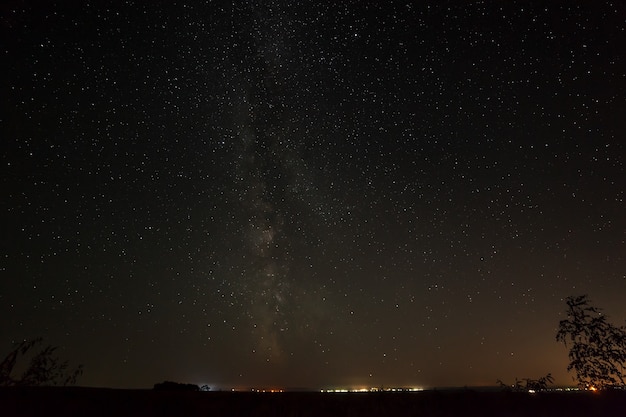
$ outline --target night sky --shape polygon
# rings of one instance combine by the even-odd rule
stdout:
[[[567,371],[567,349],[555,341],[556,327],[564,315],[566,296],[586,294],[619,325],[626,319],[626,53],[626,6],[620,1],[337,1],[7,1],[0,6],[1,188],[0,353],[9,351],[13,342],[41,336],[74,364],[85,364],[80,386],[148,387],[165,379],[221,387],[494,386],[497,379],[536,378],[551,372],[558,384],[573,384]]]

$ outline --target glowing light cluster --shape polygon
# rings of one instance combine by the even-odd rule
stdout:
[[[348,388],[326,389],[321,389],[320,392],[325,393],[356,393],[379,392],[418,392],[423,391],[423,388],[415,387],[411,387],[407,388],[405,387],[393,388],[389,388],[371,387],[369,388]]]

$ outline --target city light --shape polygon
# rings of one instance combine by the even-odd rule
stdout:
[[[399,387],[389,388],[371,387],[369,388],[345,388],[325,389],[321,389],[320,392],[325,393],[360,393],[383,392],[419,392],[425,389],[418,387]]]

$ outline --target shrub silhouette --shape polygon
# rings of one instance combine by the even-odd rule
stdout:
[[[553,383],[554,379],[550,372],[544,376],[537,379],[526,378],[520,379],[515,378],[515,383],[512,385],[505,384],[503,381],[498,379],[497,382],[498,386],[505,391],[525,392],[530,391],[542,391],[547,389],[549,384]]]
[[[82,375],[83,369],[82,364],[73,370],[69,369],[69,364],[68,360],[62,361],[54,354],[59,347],[47,345],[34,354],[35,348],[43,343],[42,337],[30,340],[22,341],[15,346],[0,363],[0,386],[30,386],[53,385],[74,385],[78,377]],[[29,365],[25,369],[20,377],[12,375],[21,358],[32,354]]]
[[[154,386],[154,390],[167,391],[200,391],[200,387],[198,385],[192,384],[179,383],[170,381],[165,381],[161,383],[156,383]]]

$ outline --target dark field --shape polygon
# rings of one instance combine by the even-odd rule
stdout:
[[[532,394],[520,393],[457,391],[427,391],[415,393],[353,393],[337,394],[306,392],[267,393],[223,392],[157,392],[150,390],[123,390],[84,388],[0,388],[0,416],[18,416],[357,416],[552,416],[572,417],[577,416],[626,416],[626,391],[600,393],[567,393],[561,392]]]

